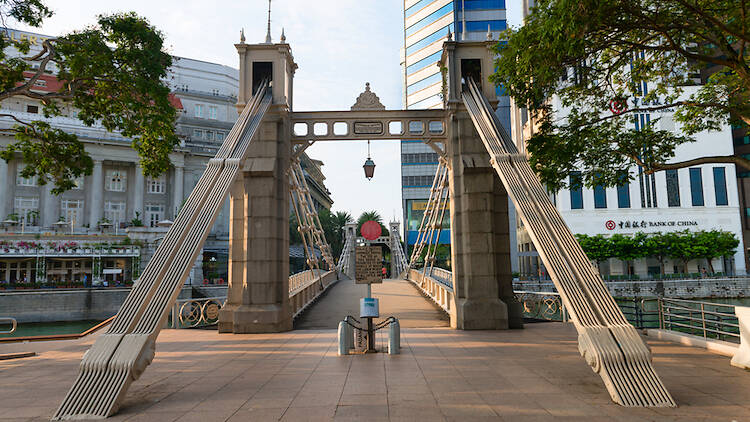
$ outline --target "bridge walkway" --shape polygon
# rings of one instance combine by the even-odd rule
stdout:
[[[387,279],[381,284],[372,284],[373,297],[378,298],[381,318],[392,316],[398,317],[402,328],[416,328],[445,327],[449,326],[448,315],[421,294],[410,282],[398,279]],[[295,322],[295,329],[335,329],[347,314],[359,318],[359,299],[366,295],[366,285],[355,284],[354,280],[342,280],[334,285]]]

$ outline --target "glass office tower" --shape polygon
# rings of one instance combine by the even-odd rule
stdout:
[[[442,84],[438,63],[442,50],[442,45],[450,31],[454,40],[480,41],[486,40],[488,31],[492,32],[493,39],[498,39],[499,33],[507,28],[505,0],[404,0],[404,47],[401,53],[404,76],[404,106],[408,109],[442,108],[440,93]],[[429,195],[429,191],[438,163],[437,154],[419,139],[403,140],[401,145],[402,195],[407,246],[415,242],[419,226]],[[497,113],[504,126],[510,131],[510,100],[498,90],[499,107]],[[450,243],[450,230],[442,230],[439,243]]]

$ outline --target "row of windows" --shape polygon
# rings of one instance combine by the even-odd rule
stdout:
[[[505,9],[505,0],[463,0],[457,2],[457,10],[476,10],[499,9]],[[413,15],[436,0],[421,0],[405,10],[405,17],[407,18]]]
[[[446,37],[449,32],[455,33],[455,27],[452,23],[438,30],[432,34],[418,41],[411,45],[406,48],[406,55],[408,56],[428,46],[433,43],[438,41]]]
[[[717,206],[728,206],[728,199],[725,167],[713,167],[713,176],[715,197]],[[691,200],[692,206],[705,206],[701,168],[689,168],[689,179],[691,191]],[[668,207],[681,207],[679,185],[679,174],[677,170],[665,170]],[[571,209],[584,209],[581,176],[581,172],[574,172],[569,175]],[[617,187],[618,208],[630,208],[631,206],[629,182]],[[607,202],[606,189],[602,186],[595,186],[593,190],[594,198],[594,208],[600,209],[607,208]],[[644,183],[641,183],[642,208],[652,207],[649,201],[644,207],[643,190]],[[654,198],[653,207],[657,206],[655,200],[655,183],[654,185]]]
[[[111,169],[106,171],[105,186],[105,190],[113,192],[125,192],[127,189],[127,171],[120,169]],[[156,194],[162,194],[166,192],[165,187],[165,176],[162,175],[156,178],[148,177],[146,181],[147,193]],[[17,171],[16,182],[17,186],[34,187],[38,185],[38,181],[36,176],[30,177],[22,177],[21,173],[24,167],[20,165]],[[75,179],[75,185],[73,189],[82,190],[85,182],[82,176]]]
[[[410,109],[426,109],[432,107],[436,105],[441,104],[442,100],[439,94],[437,94],[412,104],[409,104],[407,108]]]
[[[193,132],[192,138],[198,140],[202,140],[204,139],[210,141],[223,141],[226,133],[219,131],[215,131],[198,129],[194,129]]]
[[[406,29],[406,37],[410,36],[425,27],[448,14],[453,11],[453,5],[449,3],[427,16],[412,25]]]
[[[489,29],[491,31],[502,31],[507,29],[507,24],[505,20],[485,20],[481,21],[466,21],[466,28],[467,32],[485,32]],[[458,25],[458,31],[459,33],[463,31],[463,23]]]
[[[206,108],[204,104],[195,104],[194,109],[194,114],[196,118],[206,118],[215,120],[218,119],[218,107],[216,106],[210,105]],[[207,115],[205,114],[205,110],[207,110]]]
[[[407,87],[407,95],[410,95],[428,87],[441,82],[442,78],[441,77],[442,73],[436,73],[426,78],[412,84]]]
[[[24,220],[25,224],[35,226],[39,224],[38,218],[39,214],[39,198],[35,197],[16,197],[14,200],[14,213]],[[73,223],[74,226],[82,226],[84,219],[84,200],[72,199],[62,199],[60,203],[61,216],[68,222]],[[106,201],[104,205],[104,218],[112,223],[127,222],[126,211],[126,203],[123,201]],[[165,204],[156,203],[146,203],[144,211],[146,220],[145,223],[152,227],[156,226],[158,222],[164,219]]]
[[[430,163],[438,163],[438,155],[435,153],[408,153],[401,155],[403,164]]]
[[[402,186],[407,187],[428,187],[432,186],[433,181],[434,177],[433,175],[422,175],[420,176],[402,176]]]
[[[434,53],[406,67],[406,71],[407,75],[413,74],[414,73],[438,62],[442,54],[442,51],[437,51],[439,52]],[[437,74],[440,75],[440,73]]]
[[[463,10],[464,6],[466,10],[476,10],[499,9],[505,9],[505,0],[463,0],[457,2],[457,10]]]

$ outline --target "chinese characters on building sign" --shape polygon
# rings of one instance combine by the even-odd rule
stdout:
[[[655,228],[653,227],[682,227],[686,228],[700,225],[697,221],[689,220],[678,220],[656,221],[647,221],[643,220],[639,221],[634,220],[620,221],[616,222],[613,220],[609,220],[605,222],[605,228],[609,230],[622,229]]]

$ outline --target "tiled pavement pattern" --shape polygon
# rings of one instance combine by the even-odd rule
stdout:
[[[454,331],[447,328],[406,328],[402,335],[402,355],[392,356],[384,354],[337,357],[335,330],[299,330],[281,334],[247,335],[221,334],[207,330],[164,330],[158,340],[156,360],[131,387],[123,409],[112,421],[194,421],[335,420],[364,421],[411,420],[598,421],[741,421],[750,420],[750,373],[731,367],[727,358],[692,348],[651,340],[656,368],[681,407],[674,409],[623,408],[611,403],[601,382],[578,355],[575,329],[566,323],[528,323],[525,330],[499,331]],[[74,341],[0,345],[0,352],[22,349],[40,352],[38,357],[0,362],[0,422],[49,419],[73,381],[82,354],[93,341],[93,337]]]
[[[448,316],[428,299],[424,298],[410,282],[402,280],[387,279],[381,284],[372,284],[372,296],[379,299],[380,317],[396,316],[399,320],[401,327],[423,328],[430,327],[445,327],[449,326]],[[360,284],[355,284],[353,280],[342,280],[336,284],[295,322],[295,329],[316,329],[337,328],[339,323],[346,315],[359,316],[359,299],[366,295],[366,285]]]

